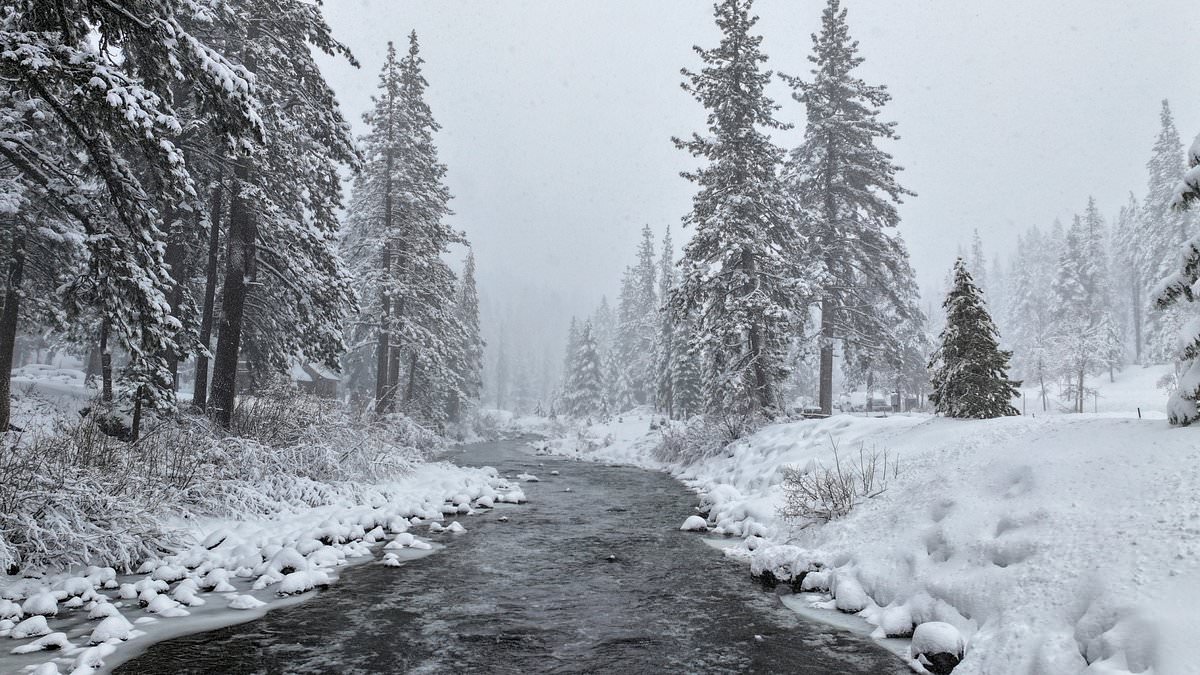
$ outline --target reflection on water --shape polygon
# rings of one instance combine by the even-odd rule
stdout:
[[[432,535],[448,545],[445,551],[395,569],[371,564],[347,570],[335,587],[309,602],[275,612],[251,623],[159,643],[116,673],[263,673],[688,672],[909,673],[899,660],[870,641],[799,619],[771,594],[758,591],[741,564],[726,561],[696,535],[676,530],[690,512],[695,498],[668,476],[641,470],[527,455],[515,441],[469,446],[454,459],[462,463],[497,466],[503,474],[536,473],[543,481],[525,485],[530,503],[494,513],[464,519],[465,535]]]

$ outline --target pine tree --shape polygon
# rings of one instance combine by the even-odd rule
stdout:
[[[1200,322],[1193,321],[1178,335],[1183,346],[1178,358],[1176,386],[1168,402],[1168,418],[1171,425],[1188,426],[1200,418]],[[1162,280],[1153,300],[1157,309],[1182,311],[1182,302],[1200,302],[1200,242],[1200,237],[1196,237],[1183,247],[1178,271]],[[1177,187],[1172,203],[1173,208],[1181,211],[1189,208],[1200,199],[1200,137],[1197,137],[1188,154],[1189,169]]]
[[[573,365],[564,394],[564,412],[575,417],[585,417],[604,413],[605,408],[604,401],[604,386],[600,358],[590,322],[584,324],[580,331],[578,347],[573,361]]]
[[[1141,239],[1145,252],[1146,282],[1150,290],[1156,287],[1159,280],[1175,273],[1178,253],[1193,236],[1194,224],[1191,215],[1186,211],[1172,208],[1181,176],[1185,174],[1186,160],[1182,142],[1175,126],[1168,102],[1164,100],[1160,114],[1161,128],[1147,166],[1149,176],[1147,193],[1140,211],[1142,225]],[[1147,358],[1150,362],[1164,363],[1174,360],[1178,333],[1187,319],[1178,305],[1164,305],[1160,309],[1157,305],[1147,318],[1146,343]]]
[[[1049,410],[1048,385],[1054,378],[1053,342],[1058,311],[1053,299],[1052,289],[1057,272],[1061,241],[1055,233],[1062,229],[1057,222],[1048,235],[1034,226],[1018,239],[1017,253],[1010,279],[1009,325],[1012,331],[1010,342],[1013,348],[1014,371],[1026,381],[1037,383],[1043,411]]]
[[[655,405],[656,409],[669,415],[673,415],[673,360],[678,347],[675,337],[675,321],[667,305],[670,294],[676,283],[673,245],[668,225],[662,244],[662,250],[658,265],[658,298],[661,306],[657,307],[658,327],[655,337],[653,358],[654,370]]]
[[[239,46],[242,65],[254,75],[267,141],[233,159],[218,337],[213,367],[210,400],[211,413],[222,427],[230,424],[240,363],[246,362],[252,375],[285,371],[293,357],[337,369],[340,354],[344,352],[344,318],[356,308],[349,277],[335,249],[341,207],[341,166],[356,166],[359,160],[350,130],[316,62],[314,50],[351,59],[348,50],[332,38],[319,8],[303,0],[244,0],[224,6],[217,19],[225,39]]]
[[[1128,327],[1131,335],[1135,363],[1143,363],[1145,293],[1147,288],[1145,251],[1143,247],[1140,208],[1132,191],[1126,204],[1122,206],[1112,232],[1113,252],[1113,282],[1126,291],[1117,295],[1126,299],[1120,302],[1125,311],[1124,325]]]
[[[635,265],[627,270],[619,303],[616,348],[617,361],[623,385],[619,395],[633,405],[652,403],[655,380],[654,345],[658,322],[657,270],[651,229],[647,225],[643,230]]]
[[[999,337],[992,319],[964,261],[959,257],[954,266],[954,285],[943,304],[946,314],[946,325],[940,336],[940,343],[930,361],[933,388],[930,397],[936,411],[949,417],[983,419],[1019,414],[1011,400],[1019,394],[1019,382],[1008,379],[1008,364],[1011,353],[999,349]]]
[[[719,45],[713,49],[694,48],[706,66],[697,73],[684,69],[685,87],[708,111],[708,135],[675,140],[676,145],[707,162],[701,169],[684,176],[698,186],[691,213],[683,221],[695,230],[683,253],[683,278],[671,301],[677,316],[695,315],[706,358],[704,369],[708,406],[742,414],[772,413],[778,406],[777,387],[786,378],[786,343],[802,313],[804,288],[798,270],[800,244],[778,173],[784,154],[771,140],[767,130],[787,128],[773,116],[778,107],[764,92],[773,74],[760,68],[767,58],[760,50],[762,37],[750,33],[758,18],[750,16],[751,0],[724,0],[716,6],[716,22],[723,35]]]
[[[1076,216],[1066,235],[1059,259],[1059,270],[1053,286],[1055,319],[1052,346],[1056,365],[1060,368],[1065,380],[1064,395],[1072,401],[1075,412],[1084,412],[1084,402],[1088,391],[1085,385],[1085,377],[1114,367],[1122,343],[1115,331],[1109,301],[1111,294],[1108,284],[1104,243],[1107,239],[1103,219],[1090,198],[1084,217]]]
[[[459,359],[454,363],[461,390],[451,390],[448,394],[448,417],[451,422],[461,421],[464,406],[480,398],[483,388],[482,372],[484,350],[486,346],[481,334],[479,319],[479,303],[475,277],[476,271],[474,253],[470,251],[464,263],[464,268],[457,295],[456,312],[457,318],[463,329],[463,343],[458,348]]]
[[[892,347],[892,327],[875,310],[881,300],[893,309],[887,314],[906,321],[918,315],[916,287],[905,246],[899,235],[888,232],[900,223],[896,206],[908,192],[895,181],[899,168],[890,155],[877,147],[877,141],[897,139],[894,123],[879,121],[880,108],[891,99],[885,87],[868,85],[853,72],[864,61],[857,53],[858,44],[849,37],[845,11],[838,0],[830,0],[823,14],[821,33],[812,36],[814,46],[812,82],[796,77],[784,77],[794,90],[793,98],[806,106],[807,120],[803,143],[790,154],[787,170],[791,191],[802,207],[800,228],[808,240],[804,257],[818,267],[812,272],[820,282],[820,406],[827,415],[831,410],[835,342],[841,342],[848,353],[878,351]]]

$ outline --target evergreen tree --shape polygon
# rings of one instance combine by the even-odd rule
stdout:
[[[1132,337],[1132,345],[1135,363],[1143,363],[1144,327],[1144,313],[1147,267],[1142,238],[1140,207],[1131,191],[1127,204],[1122,206],[1112,232],[1113,252],[1113,282],[1124,289],[1124,293],[1117,294],[1118,298],[1125,297],[1124,301],[1118,300],[1125,311],[1126,316],[1124,322]]]
[[[724,0],[716,6],[716,22],[722,33],[720,44],[712,49],[695,48],[706,66],[697,73],[684,69],[685,87],[708,111],[708,135],[694,134],[689,140],[675,139],[676,145],[707,162],[701,169],[684,175],[699,187],[685,222],[695,230],[683,253],[683,278],[671,301],[677,317],[694,313],[706,360],[704,367],[708,406],[745,414],[770,413],[777,408],[777,388],[786,376],[786,343],[802,313],[804,289],[798,270],[800,244],[778,174],[784,152],[772,143],[768,130],[787,128],[773,116],[778,107],[764,92],[773,74],[760,68],[767,58],[760,50],[762,37],[750,33],[758,18],[750,15],[751,0]]]
[[[4,253],[4,310],[0,317],[0,432],[8,428],[10,380],[18,324],[25,309],[55,307],[63,318],[97,317],[130,358],[121,377],[135,406],[171,407],[174,396],[168,359],[180,356],[179,320],[170,313],[171,276],[164,254],[169,225],[163,218],[167,205],[192,203],[196,181],[178,145],[185,130],[187,106],[199,101],[216,113],[210,129],[221,147],[242,146],[260,137],[263,130],[250,77],[186,24],[198,12],[193,3],[176,0],[133,0],[122,2],[15,0],[0,10],[0,160],[0,245]],[[44,245],[63,247],[87,267],[67,266],[54,295],[29,300]]]
[[[619,305],[619,320],[616,349],[618,366],[621,370],[621,380],[624,384],[620,394],[634,406],[653,402],[655,379],[654,345],[658,326],[658,283],[652,231],[647,225],[643,230],[635,265],[627,270]]]
[[[669,225],[662,241],[662,250],[658,265],[658,297],[661,305],[657,308],[658,326],[655,338],[653,359],[654,367],[655,406],[657,410],[673,416],[673,359],[678,348],[675,337],[675,322],[672,314],[666,305],[676,282],[673,247]]]
[[[1057,308],[1053,301],[1052,289],[1058,268],[1058,252],[1062,244],[1054,234],[1061,229],[1057,222],[1049,235],[1034,226],[1018,239],[1017,254],[1010,279],[1009,325],[1012,331],[1011,340],[1014,356],[1014,371],[1026,381],[1037,383],[1043,411],[1049,410],[1048,385],[1055,375],[1053,349],[1057,312]]]
[[[1179,338],[1183,346],[1178,358],[1176,386],[1168,402],[1168,418],[1172,425],[1188,426],[1200,417],[1200,324],[1193,320],[1186,331],[1180,333]],[[1182,302],[1196,302],[1200,301],[1200,242],[1199,236],[1183,247],[1178,271],[1162,280],[1160,288],[1154,297],[1155,306],[1160,310],[1169,310],[1173,308],[1180,312]],[[1176,210],[1186,210],[1200,198],[1200,136],[1189,150],[1189,168],[1181,182],[1177,186],[1172,205]]]
[[[234,405],[239,367],[244,361],[254,375],[285,370],[293,358],[322,363],[335,370],[344,347],[344,319],[355,307],[353,290],[335,246],[342,204],[340,167],[359,162],[349,127],[317,65],[314,50],[350,58],[348,50],[333,39],[318,7],[302,0],[243,0],[223,6],[216,18],[225,39],[239,46],[242,65],[253,74],[267,141],[233,158],[224,273],[220,297],[219,332],[213,368],[209,407],[219,424],[229,426]]]
[[[1089,393],[1085,386],[1085,377],[1113,367],[1122,342],[1115,332],[1109,301],[1111,294],[1108,288],[1104,244],[1106,237],[1104,223],[1096,208],[1094,200],[1090,200],[1084,217],[1076,217],[1068,230],[1059,258],[1059,270],[1053,286],[1055,317],[1052,344],[1055,361],[1065,379],[1064,396],[1071,400],[1075,412],[1084,412],[1085,397]]]
[[[461,387],[460,391],[451,390],[448,394],[448,414],[450,421],[455,422],[461,420],[464,405],[478,400],[482,393],[483,385],[482,375],[484,350],[486,346],[481,334],[479,319],[479,302],[475,277],[476,268],[473,250],[469,251],[465,263],[457,295],[457,318],[462,327],[463,344],[456,350],[461,358],[454,364]]]
[[[880,108],[891,98],[884,86],[869,86],[853,72],[864,61],[857,53],[858,44],[849,37],[845,11],[838,0],[830,0],[823,14],[821,33],[813,35],[814,52],[809,58],[815,65],[810,83],[798,77],[784,77],[794,90],[793,98],[806,106],[807,120],[803,143],[790,154],[787,170],[791,191],[801,205],[800,224],[808,243],[803,257],[817,266],[813,273],[820,282],[820,406],[827,415],[831,410],[835,343],[840,341],[848,352],[886,350],[895,342],[884,316],[908,320],[918,315],[916,287],[905,246],[898,234],[890,233],[900,221],[896,206],[909,192],[899,185],[895,176],[900,169],[889,154],[877,147],[877,141],[897,139],[894,123],[879,121]],[[882,301],[893,310],[881,316],[875,310]]]
[[[1164,99],[1160,115],[1161,127],[1148,164],[1148,189],[1140,211],[1142,224],[1141,241],[1145,252],[1146,282],[1150,290],[1157,286],[1158,280],[1176,273],[1178,253],[1192,237],[1194,226],[1191,215],[1186,211],[1172,208],[1181,176],[1185,173],[1185,152],[1168,103]],[[1146,341],[1147,358],[1150,362],[1161,363],[1172,361],[1176,353],[1177,336],[1187,318],[1180,305],[1172,304],[1160,306],[1156,302],[1155,309],[1147,318]]]
[[[1019,395],[1019,382],[1008,379],[1008,364],[1011,353],[999,349],[999,337],[993,321],[964,261],[959,257],[954,266],[954,285],[943,304],[946,314],[946,325],[940,336],[940,343],[929,362],[932,373],[932,390],[930,397],[936,411],[949,417],[982,419],[1020,414],[1012,404],[1012,399]]]
[[[564,412],[575,417],[585,417],[604,413],[605,408],[604,401],[604,386],[600,358],[590,322],[584,324],[580,332],[578,347],[573,361],[573,365],[564,394]]]

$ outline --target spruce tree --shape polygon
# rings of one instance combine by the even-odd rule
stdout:
[[[564,394],[564,411],[569,415],[580,418],[605,412],[604,387],[601,361],[590,322],[584,324],[580,332],[577,350]]]
[[[894,342],[886,315],[906,321],[918,315],[916,287],[905,244],[893,231],[900,219],[896,206],[905,195],[912,195],[895,180],[900,167],[876,143],[896,139],[895,124],[879,120],[880,108],[891,99],[885,87],[868,85],[853,73],[864,60],[858,53],[858,43],[851,39],[840,0],[830,0],[823,14],[821,32],[812,36],[814,52],[809,58],[815,65],[811,81],[784,76],[794,90],[793,98],[805,106],[807,113],[804,141],[789,155],[787,171],[790,190],[801,207],[798,218],[806,243],[804,259],[814,265],[820,314],[820,407],[825,414],[831,413],[835,343],[840,341],[847,352],[888,350]],[[882,316],[874,310],[882,300],[892,311]]]
[[[1160,114],[1161,128],[1153,147],[1151,157],[1147,164],[1148,176],[1147,192],[1140,210],[1141,222],[1141,239],[1145,252],[1146,282],[1148,292],[1157,289],[1159,280],[1176,273],[1179,252],[1190,240],[1194,232],[1193,217],[1188,211],[1172,208],[1181,177],[1186,171],[1186,158],[1182,141],[1175,125],[1168,102],[1164,99]],[[1174,360],[1178,333],[1187,319],[1181,307],[1175,304],[1159,306],[1156,302],[1155,309],[1147,318],[1146,342],[1147,360],[1156,363],[1165,363]]]
[[[751,33],[758,18],[751,15],[751,0],[724,0],[716,6],[716,22],[723,35],[717,48],[695,48],[705,65],[698,73],[684,69],[685,87],[708,112],[708,133],[674,141],[677,146],[706,161],[703,167],[684,176],[698,186],[691,213],[683,221],[695,230],[682,255],[683,279],[671,298],[676,316],[694,315],[705,355],[704,374],[708,407],[743,414],[772,413],[778,407],[777,386],[786,378],[786,344],[803,312],[804,285],[796,266],[801,262],[799,239],[790,216],[791,209],[778,174],[784,152],[773,143],[767,132],[787,127],[773,116],[779,107],[764,93],[773,73],[761,69],[767,58],[760,49],[762,37]]]
[[[985,419],[1020,414],[1012,404],[1012,399],[1020,395],[1018,382],[1008,379],[1008,362],[1012,353],[999,349],[999,336],[979,290],[975,285],[963,259],[959,258],[955,263],[953,287],[943,304],[946,315],[946,325],[940,336],[940,343],[928,364],[932,374],[932,391],[929,397],[936,411],[948,417]]]
[[[1193,321],[1188,326],[1188,330],[1180,334],[1179,338],[1183,345],[1179,358],[1177,382],[1168,402],[1168,418],[1172,425],[1188,426],[1200,418],[1200,323]],[[1175,273],[1162,280],[1160,289],[1154,298],[1155,305],[1159,310],[1181,309],[1182,302],[1200,302],[1200,295],[1197,291],[1200,286],[1200,236],[1193,239],[1183,247],[1179,268]],[[1189,150],[1189,168],[1178,185],[1172,203],[1173,208],[1184,211],[1200,200],[1200,136]]]
[[[473,401],[477,402],[482,393],[483,385],[482,375],[484,350],[486,346],[481,334],[479,319],[479,302],[476,284],[476,271],[474,253],[470,250],[466,259],[457,294],[456,313],[458,321],[462,327],[462,343],[456,350],[459,357],[454,364],[460,386],[460,390],[449,390],[448,395],[448,417],[451,422],[461,421],[464,407]]]
[[[1126,315],[1123,320],[1132,337],[1134,363],[1143,363],[1143,355],[1145,319],[1144,312],[1147,270],[1142,234],[1140,208],[1132,191],[1126,204],[1121,207],[1111,236],[1113,245],[1112,265],[1113,282],[1125,291],[1117,295]]]
[[[635,265],[627,270],[619,305],[619,322],[617,330],[617,362],[622,371],[622,379],[625,389],[620,395],[634,405],[653,403],[655,384],[654,348],[658,326],[658,280],[652,233],[649,226],[644,226]]]
[[[970,270],[978,288],[989,297],[989,304],[995,304],[990,302],[991,296],[988,280],[986,265],[986,258],[984,254],[982,242],[978,229],[973,230],[970,263]]]
[[[660,304],[656,311],[658,318],[658,326],[654,344],[654,380],[656,409],[669,415],[673,415],[673,360],[678,347],[675,336],[675,320],[667,305],[670,294],[676,283],[673,246],[669,225],[662,241],[662,250],[658,265],[658,297]]]

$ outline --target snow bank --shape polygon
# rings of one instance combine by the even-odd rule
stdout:
[[[555,451],[597,460],[667,469],[698,491],[711,531],[734,536],[726,553],[746,560],[757,577],[769,571],[773,582],[797,582],[817,606],[857,613],[876,628],[876,637],[904,635],[930,621],[951,625],[967,646],[956,674],[1017,673],[1138,673],[1153,668],[1156,673],[1200,672],[1200,507],[1200,438],[1194,429],[1172,429],[1162,420],[1138,419],[1135,411],[965,421],[915,416],[868,418],[847,415],[771,426],[692,466],[665,466],[650,456],[658,434],[649,431],[650,416],[626,416],[622,422],[590,428],[583,443],[576,436],[553,442]],[[857,506],[848,516],[803,529],[779,515],[783,502],[782,467],[810,469],[832,461],[832,443],[855,457],[859,447],[887,449],[901,464],[884,493]]]

